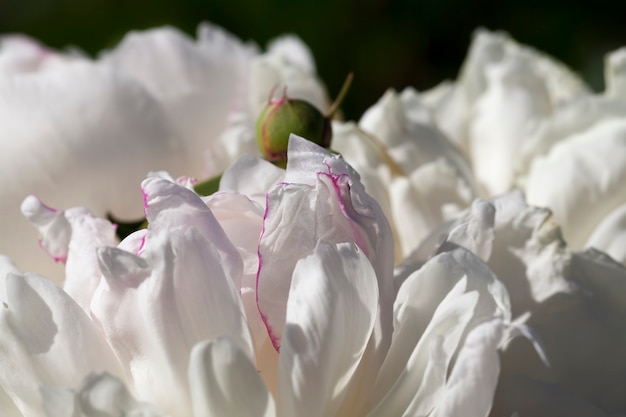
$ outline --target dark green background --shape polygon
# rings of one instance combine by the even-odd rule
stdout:
[[[273,37],[286,32],[296,33],[311,47],[318,65],[318,70],[333,96],[337,92],[347,72],[354,70],[356,74],[355,83],[344,107],[347,117],[356,118],[389,87],[401,88],[408,85],[423,89],[431,87],[445,78],[454,78],[465,55],[472,31],[478,26],[506,30],[517,40],[534,46],[560,59],[578,71],[596,89],[601,89],[603,57],[606,52],[626,44],[626,1],[584,3],[571,1],[527,1],[523,3],[450,0],[411,1],[359,0],[342,1],[318,0],[296,1],[279,0],[265,1],[233,0],[0,0],[0,32],[21,32],[32,36],[53,47],[60,48],[73,44],[92,54],[115,45],[127,31],[166,24],[176,26],[193,35],[199,21],[208,20],[224,27],[244,40],[252,39],[263,46]]]

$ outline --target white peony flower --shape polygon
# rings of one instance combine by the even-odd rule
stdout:
[[[523,328],[511,322],[510,301],[505,287],[479,258],[462,248],[436,256],[406,278],[399,290],[394,286],[391,232],[379,206],[365,191],[356,172],[341,159],[300,138],[291,137],[287,172],[268,190],[265,207],[232,189],[203,199],[189,189],[187,180],[174,182],[165,174],[152,175],[142,185],[149,228],[132,234],[116,247],[98,245],[107,241],[112,226],[79,208],[56,213],[31,196],[23,204],[43,235],[44,246],[67,254],[68,262],[85,265],[84,274],[68,274],[65,291],[39,275],[21,275],[7,259],[0,259],[2,270],[10,273],[0,277],[3,307],[0,311],[0,363],[1,409],[16,416],[102,416],[133,415],[151,416],[294,415],[449,415],[484,416],[490,411],[500,368],[498,353]],[[257,170],[270,172],[265,164],[246,157],[225,174],[223,186],[239,184],[234,177]],[[250,288],[247,274],[257,268],[255,287]],[[257,243],[256,263],[253,258],[252,241]],[[256,309],[245,306],[254,299]],[[92,243],[84,239],[91,232]]]

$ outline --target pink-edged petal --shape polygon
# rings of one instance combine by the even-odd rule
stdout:
[[[43,204],[40,200],[33,196],[29,196],[23,202],[21,206],[21,210],[24,215],[37,229],[40,235],[40,244],[45,251],[50,255],[55,262],[66,262],[69,250],[69,244],[71,237],[71,226],[65,217],[63,212],[49,207]]]
[[[186,373],[192,347],[200,341],[221,336],[227,336],[237,341],[252,359],[252,344],[239,291],[243,265],[240,256],[209,209],[197,194],[164,178],[151,177],[143,183],[147,206],[146,211],[150,224],[140,256],[114,248],[100,249],[99,254],[104,279],[99,287],[91,307],[121,361],[133,378],[138,398],[156,404],[165,412],[191,413]],[[155,387],[155,378],[162,382]]]
[[[275,408],[274,401],[264,384],[250,358],[238,345],[228,338],[219,338],[199,343],[192,350],[189,368],[189,380],[194,417],[215,417],[228,416],[271,417],[275,416]]]
[[[257,289],[259,309],[265,320],[274,343],[278,348],[285,321],[286,306],[294,267],[298,260],[311,254],[318,240],[322,239],[332,243],[351,242],[357,244],[366,255],[375,269],[379,286],[381,331],[375,344],[385,351],[390,337],[390,316],[394,293],[392,278],[393,252],[392,234],[386,219],[377,203],[367,194],[353,169],[339,158],[331,155],[313,143],[292,135],[289,147],[289,161],[284,184],[280,184],[268,193],[263,233],[259,245],[259,269]]]
[[[0,312],[0,363],[0,384],[24,415],[41,415],[40,385],[55,387],[77,386],[85,375],[93,371],[107,371],[123,377],[124,373],[114,354],[94,324],[75,302],[62,290],[45,278],[32,274],[20,275],[9,274],[5,279],[7,299]]]
[[[237,249],[243,260],[243,273],[240,286],[240,292],[248,320],[248,324],[257,350],[268,338],[266,327],[261,318],[256,301],[256,277],[259,265],[258,258],[258,243],[263,226],[264,210],[260,205],[250,200],[244,195],[232,192],[218,192],[204,200],[230,240]]]
[[[63,54],[48,48],[42,45],[35,40],[27,36],[18,34],[0,36],[0,75],[6,77],[17,76],[27,74],[33,74],[38,72],[55,68],[61,69],[68,62],[73,59],[79,59],[75,54]]]
[[[104,219],[96,218],[83,208],[77,208],[64,211],[65,216],[72,228],[69,250],[66,266],[66,276],[63,289],[88,313],[92,296],[100,281],[100,270],[97,258],[97,248],[115,244],[117,239],[115,235],[116,226]]]
[[[105,219],[96,218],[87,210],[83,208],[74,208],[63,211],[56,210],[48,207],[32,195],[23,200],[21,210],[39,231],[41,245],[56,261],[62,261],[66,264],[65,271],[64,289],[89,315],[89,307],[92,296],[100,280],[100,273],[96,253],[98,247],[116,244],[115,226]]]
[[[333,245],[319,241],[312,255],[299,261],[295,268],[287,308],[287,320],[279,360],[279,415],[304,415],[309,416],[332,415],[338,410],[350,384],[356,383],[351,379],[366,349],[375,325],[378,306],[378,287],[374,271],[364,253],[351,243]]]
[[[226,274],[233,281],[236,286],[240,288],[241,270],[241,258],[211,211],[196,193],[167,179],[158,177],[148,177],[142,184],[146,217],[150,225],[150,230],[156,232],[163,231],[195,229],[210,241],[214,242],[214,246],[223,260],[222,264]]]

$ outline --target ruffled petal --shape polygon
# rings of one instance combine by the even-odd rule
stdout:
[[[515,42],[507,34],[500,32],[491,32],[480,28],[474,34],[473,39],[456,84],[443,91],[437,91],[437,100],[430,100],[434,105],[435,116],[439,126],[449,137],[452,141],[469,154],[470,150],[469,137],[469,124],[473,117],[476,103],[487,90],[489,68],[515,61],[522,61],[537,79],[541,81],[548,94],[550,107],[555,108],[588,94],[588,89],[576,74],[557,61],[533,49]],[[497,113],[493,113],[493,120],[506,116],[510,110],[509,105],[496,109]]]
[[[550,207],[554,215],[555,221],[562,226],[564,238],[573,249],[581,249],[599,223],[614,210],[626,201],[626,189],[623,185],[626,181],[626,118],[624,119],[609,119],[554,146],[547,156],[535,159],[530,169],[526,187],[528,202],[534,205]]]
[[[250,59],[256,54],[255,48],[247,46],[220,28],[205,23],[201,29],[201,38],[197,43],[174,28],[167,27],[128,34],[116,48],[102,57],[100,63],[130,76],[148,90],[163,106],[181,138],[188,153],[186,160],[187,175],[199,176],[203,174],[203,150],[208,148],[208,142],[213,142],[226,127],[227,116],[232,109],[242,105],[241,84],[246,77]]]
[[[4,35],[0,37],[0,76],[7,77],[23,74],[35,73],[56,68],[61,68],[68,62],[74,59],[79,59],[76,55],[63,54],[48,48],[42,45],[35,40],[25,35]]]
[[[100,280],[100,272],[97,259],[96,251],[99,246],[114,245],[116,241],[115,232],[115,227],[107,220],[96,218],[84,208],[75,208],[63,211],[54,210],[46,206],[34,196],[29,196],[24,201],[21,208],[23,213],[35,226],[39,230],[41,246],[56,260],[66,262],[64,289],[83,309],[88,314],[92,296]]]
[[[410,415],[427,415],[438,407],[450,381],[449,371],[453,368],[453,357],[464,343],[469,332],[481,323],[495,319],[502,321],[510,321],[510,303],[506,289],[477,257],[462,248],[433,258],[403,283],[394,306],[394,333],[390,350],[377,380],[375,390],[370,399],[371,407],[375,407],[370,415],[397,415],[411,409]]]
[[[519,149],[533,127],[545,117],[549,116],[553,110],[547,85],[541,75],[534,73],[530,63],[518,56],[491,65],[486,68],[486,90],[475,103],[473,114],[469,124],[469,136],[468,141],[472,163],[476,177],[490,196],[508,191],[513,186],[515,162]]]
[[[396,257],[398,261],[413,251],[424,237],[437,225],[469,204],[477,191],[467,162],[432,123],[428,109],[414,90],[406,89],[400,95],[390,90],[372,107],[366,111],[357,127],[335,123],[336,131],[334,135],[333,148],[340,152],[362,175],[362,181],[366,188],[379,202],[393,226],[396,243]]]
[[[391,278],[393,261],[393,246],[390,228],[379,206],[366,193],[355,172],[338,157],[329,155],[325,150],[310,142],[292,135],[289,150],[289,160],[284,184],[280,184],[268,193],[263,233],[259,245],[258,304],[274,343],[278,348],[285,321],[286,305],[291,284],[292,272],[297,261],[313,253],[317,241],[322,239],[330,243],[353,242],[365,253],[375,269],[379,285],[382,327],[384,334],[380,336],[384,346],[390,335],[390,314],[394,291]]]
[[[491,200],[495,210],[492,251],[487,263],[510,291],[512,315],[520,318],[537,338],[532,344],[523,338],[515,339],[502,350],[502,379],[507,384],[519,384],[523,392],[534,392],[542,387],[555,391],[555,407],[570,397],[576,397],[584,404],[593,404],[608,413],[616,413],[626,409],[623,392],[626,364],[621,353],[626,347],[622,320],[626,296],[626,268],[600,252],[591,249],[583,253],[573,253],[565,244],[558,226],[553,222],[550,211],[528,206],[518,192]],[[525,402],[523,394],[515,395],[507,388],[502,391],[503,398],[496,394],[498,408]],[[444,243],[438,250],[450,250]],[[537,346],[541,346],[541,353],[537,355]]]
[[[124,366],[133,377],[138,398],[157,404],[165,413],[190,413],[187,373],[190,352],[193,346],[203,340],[225,335],[237,341],[249,357],[253,357],[252,345],[239,292],[243,266],[241,258],[213,215],[197,194],[164,178],[151,176],[142,185],[146,201],[146,213],[150,224],[140,256],[114,248],[99,249],[99,257],[104,278],[94,297],[91,308]],[[154,385],[155,378],[161,382]]]

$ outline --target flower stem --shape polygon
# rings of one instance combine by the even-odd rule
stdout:
[[[345,98],[351,86],[354,77],[354,73],[350,72],[347,76],[338,95],[335,100],[330,107],[327,116],[330,120],[332,118],[339,108],[339,107]]]

